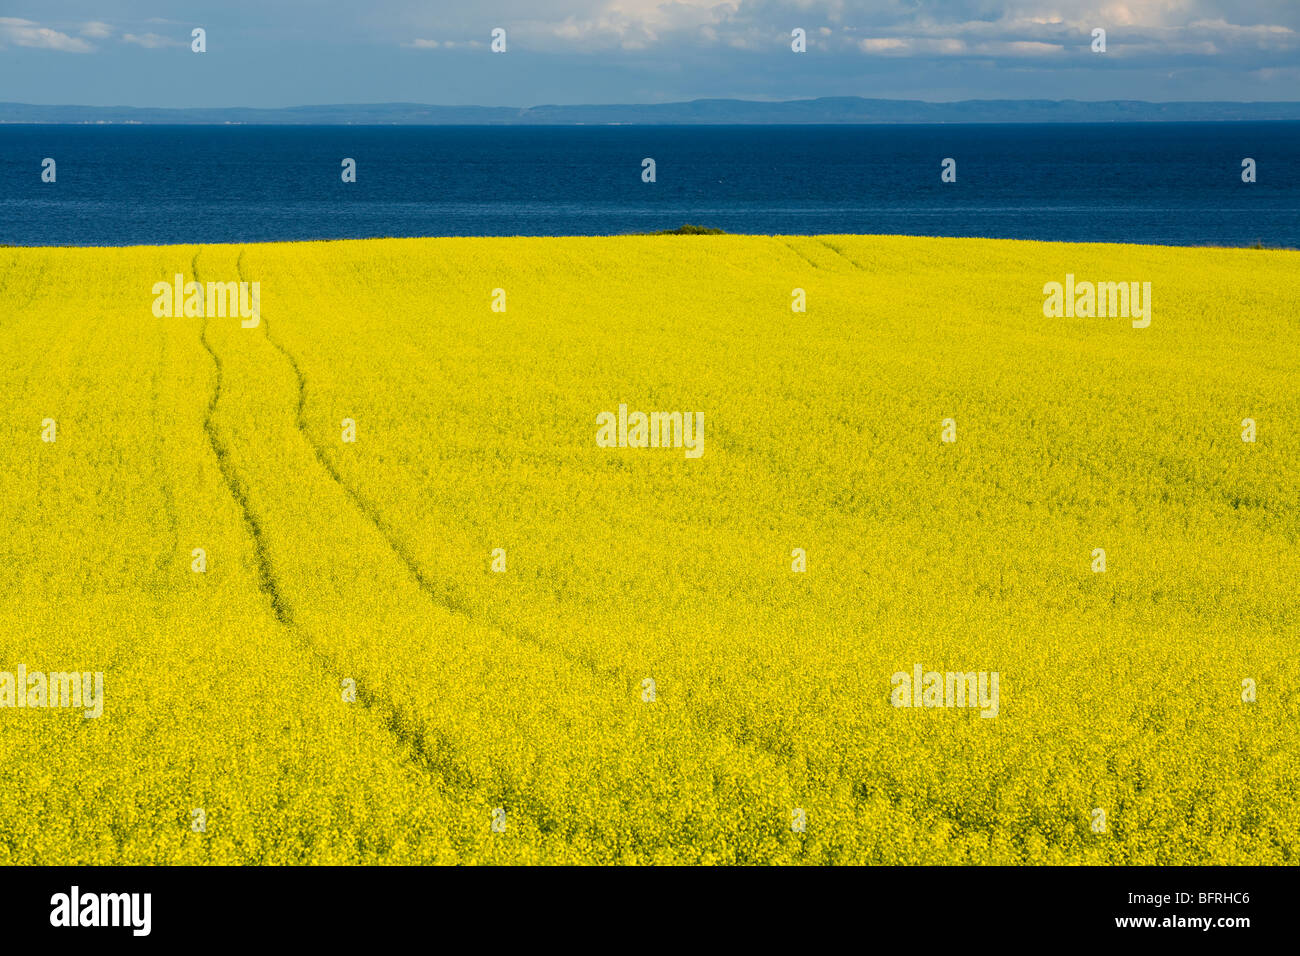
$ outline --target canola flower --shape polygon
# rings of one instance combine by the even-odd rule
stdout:
[[[1299,662],[1295,653],[1300,382],[1295,355],[1297,253],[888,237],[669,237],[387,240],[233,246],[0,250],[0,671],[103,673],[102,712],[0,706],[0,863],[1296,863]],[[1149,284],[1150,320],[1044,313],[1044,285],[1067,276]],[[702,454],[638,443],[636,422],[600,442],[598,416],[621,408],[702,416]],[[154,304],[177,275],[197,283],[258,283],[259,320]],[[970,708],[925,695],[927,672],[975,678]]]

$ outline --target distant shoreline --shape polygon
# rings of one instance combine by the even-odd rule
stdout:
[[[972,100],[943,103],[922,101],[833,97],[775,102],[716,99],[657,104],[595,105],[547,105],[528,107],[443,106],[407,103],[300,106],[268,109],[240,107],[210,108],[176,108],[0,103],[0,125],[303,125],[453,126],[776,125],[871,125],[1255,122],[1300,122],[1300,102],[1182,102],[1042,100]]]

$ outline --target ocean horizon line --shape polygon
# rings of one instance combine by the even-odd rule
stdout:
[[[947,101],[852,97],[821,97],[786,100],[707,98],[657,103],[599,104],[545,104],[530,106],[445,105],[409,102],[319,104],[276,107],[221,106],[211,107],[174,107],[0,102],[0,125],[490,125],[508,126],[667,125],[904,125],[1228,122],[1300,122],[1300,101],[1184,101],[1041,99],[974,99]]]

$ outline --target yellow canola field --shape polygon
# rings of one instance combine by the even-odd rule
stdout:
[[[1300,253],[890,237],[667,237],[444,239],[113,249],[0,249],[0,672],[102,672],[104,712],[6,705],[0,674],[0,863],[1297,863],[1300,736],[1298,626],[1300,443]],[[620,408],[702,414],[704,449],[601,447],[597,417]],[[1044,316],[1045,283],[1151,282],[1152,319]],[[260,316],[155,316],[155,284],[184,280],[259,283]],[[917,669],[999,676],[996,707],[899,706],[898,678]]]

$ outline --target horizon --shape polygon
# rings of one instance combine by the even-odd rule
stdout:
[[[840,96],[774,100],[707,97],[663,103],[596,103],[519,106],[458,105],[413,102],[304,104],[286,107],[226,106],[216,107],[147,107],[70,104],[49,105],[0,102],[0,125],[113,125],[466,126],[664,126],[1005,125],[1212,122],[1300,122],[1300,101],[1169,101],[994,98],[941,101]]]
[[[244,109],[268,112],[301,109],[352,107],[415,107],[446,109],[475,109],[524,110],[628,107],[657,107],[701,103],[739,103],[759,105],[777,105],[834,101],[908,103],[923,103],[929,105],[951,105],[975,103],[1100,104],[1119,103],[1153,105],[1212,104],[1244,105],[1251,104],[1285,105],[1300,104],[1300,97],[1289,100],[1212,99],[1154,99],[1109,97],[1093,99],[1077,97],[1046,98],[1004,97],[969,97],[958,99],[928,99],[912,97],[869,97],[854,95],[827,95],[787,98],[705,96],[661,101],[590,101],[569,103],[543,102],[529,104],[449,103],[419,100],[375,100],[300,102],[276,106],[259,106],[243,103],[230,103],[208,106],[167,106],[156,104],[141,105],[121,103],[98,104],[81,102],[43,103],[13,100],[0,100],[0,106],[22,106],[40,108],[69,108],[192,111]]]

